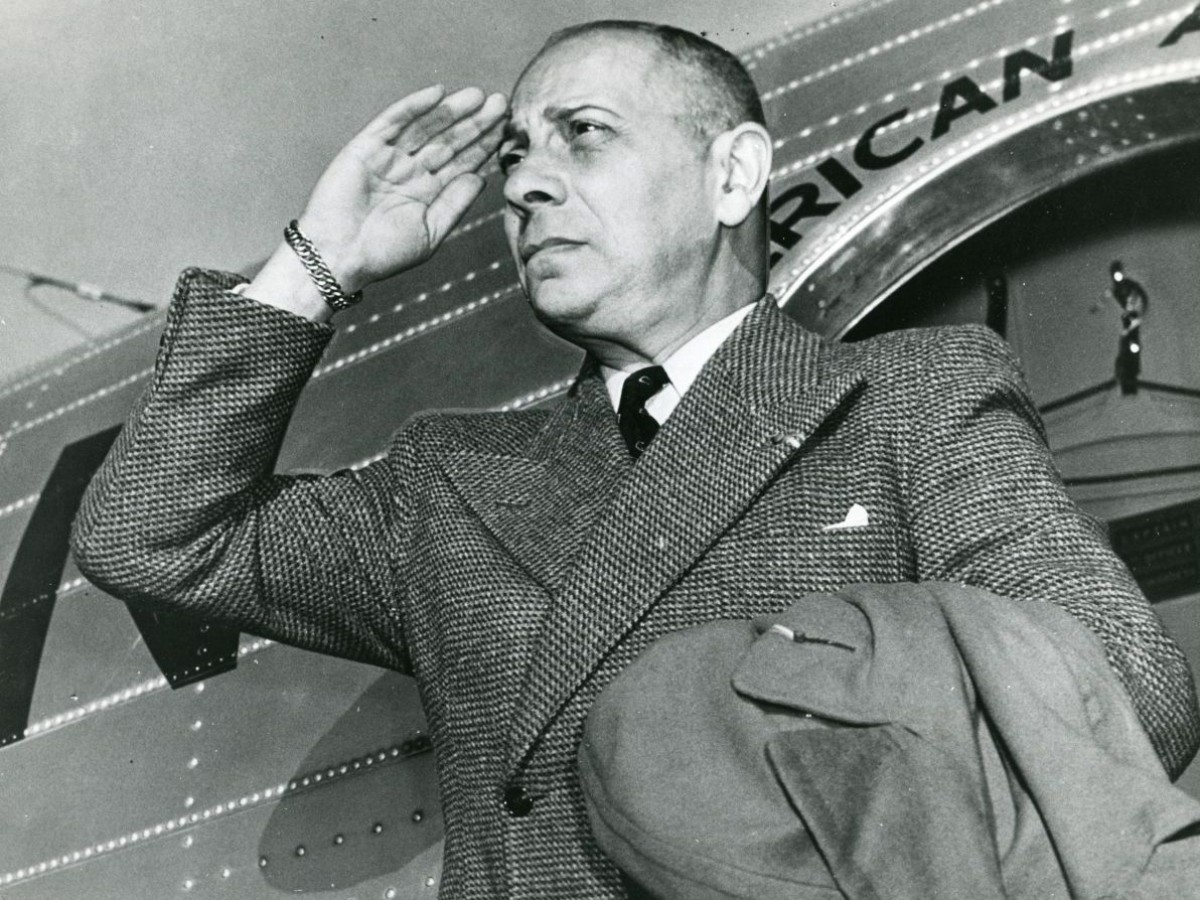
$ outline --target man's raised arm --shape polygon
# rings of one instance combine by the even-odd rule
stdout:
[[[183,275],[170,309],[152,380],[86,494],[71,539],[80,570],[104,589],[127,601],[168,607],[308,648],[403,669],[408,667],[402,624],[395,614],[399,585],[390,583],[404,540],[412,430],[398,436],[389,459],[362,470],[318,477],[273,476],[273,466],[295,402],[333,331],[324,322],[333,313],[300,257],[285,242],[240,297],[231,291],[242,279],[193,269]],[[431,255],[483,188],[477,171],[496,148],[506,98],[471,88],[449,95],[437,86],[412,94],[385,110],[348,143],[320,178],[298,225],[344,295],[418,264]]]
[[[483,189],[484,180],[476,173],[499,144],[499,125],[508,107],[503,94],[486,95],[477,88],[467,88],[446,96],[441,86],[431,86],[406,97],[381,112],[341,150],[318,181],[298,222],[300,231],[311,241],[345,293],[353,294],[365,286],[411,268],[428,259]],[[244,294],[316,321],[326,321],[332,312],[293,249],[282,242]]]

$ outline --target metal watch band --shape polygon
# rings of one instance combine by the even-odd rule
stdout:
[[[335,277],[310,240],[300,231],[297,220],[293,219],[284,229],[284,238],[304,266],[328,306],[335,311],[341,311],[354,305],[362,299],[362,290],[349,295],[344,292]]]

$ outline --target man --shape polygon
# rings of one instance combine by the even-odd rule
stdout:
[[[634,23],[597,23],[554,36],[519,79],[508,114],[503,96],[429,88],[392,105],[350,142],[321,178],[290,236],[248,286],[235,276],[186,272],[173,303],[153,382],[89,492],[73,541],[80,568],[99,585],[131,602],[166,605],[294,644],[412,672],[420,683],[438,760],[447,825],[442,897],[618,898],[621,877],[591,841],[574,764],[584,718],[594,696],[656,637],[702,621],[774,613],[802,594],[855,582],[964,581],[1012,598],[1057,602],[1096,631],[1167,767],[1177,772],[1193,754],[1198,733],[1194,689],[1183,658],[1093,524],[1067,500],[1006,347],[983,329],[904,333],[857,345],[829,345],[785,318],[768,295],[764,200],[772,149],[752,82],[733,57],[693,34]],[[420,417],[398,432],[385,461],[323,478],[274,476],[270,472],[292,405],[331,332],[321,321],[363,286],[427,259],[482,188],[477,171],[497,146],[505,173],[506,233],[535,316],[589,353],[574,389],[555,410]]]

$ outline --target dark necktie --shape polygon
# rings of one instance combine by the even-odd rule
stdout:
[[[636,459],[646,448],[659,429],[659,424],[645,408],[645,403],[670,381],[661,366],[651,366],[639,370],[628,376],[624,383],[618,409],[618,425],[631,454]]]

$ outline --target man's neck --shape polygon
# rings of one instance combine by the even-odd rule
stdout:
[[[663,365],[668,383],[663,393],[671,394],[658,410],[650,409],[651,413],[661,423],[691,386],[710,359],[755,307],[753,302],[740,308],[697,334],[663,360],[655,361]],[[626,378],[642,366],[636,363],[620,370],[601,364],[601,370],[614,410],[618,408],[621,392]]]
[[[612,338],[581,340],[576,342],[608,368],[626,370],[652,364],[661,364],[699,335],[744,307],[752,304],[766,293],[763,281],[745,279],[744,283],[729,286],[724,290],[714,290],[712,285],[699,286],[694,293],[666,306],[666,312],[661,320],[641,323],[626,334]]]

